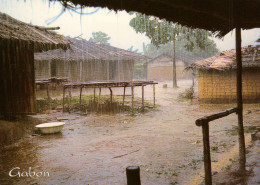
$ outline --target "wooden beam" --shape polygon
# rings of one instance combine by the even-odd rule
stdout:
[[[132,98],[132,112],[134,115],[134,86],[131,86]]]
[[[109,87],[110,93],[110,101],[112,105],[112,103],[113,92],[111,88],[112,87]]]
[[[123,106],[124,108],[125,95],[126,87],[124,87],[123,96]]]
[[[155,84],[153,84],[153,102],[155,108]]]

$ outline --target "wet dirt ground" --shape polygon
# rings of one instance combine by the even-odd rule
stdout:
[[[112,114],[89,114],[84,116],[59,112],[34,116],[42,122],[63,120],[66,124],[61,134],[36,136],[28,135],[19,141],[2,148],[0,154],[0,184],[95,184],[99,185],[112,184],[126,184],[125,170],[127,166],[138,165],[141,169],[141,180],[143,185],[186,184],[195,175],[203,165],[202,138],[201,128],[195,125],[195,119],[235,106],[231,104],[225,105],[200,104],[195,100],[180,101],[177,96],[193,83],[187,79],[178,82],[179,89],[171,89],[171,82],[167,82],[169,88],[162,88],[163,83],[159,83],[156,87],[156,109],[149,109],[146,113],[133,116],[124,113]],[[227,117],[217,120],[210,123],[210,139],[212,151],[212,162],[217,161],[219,155],[229,150],[237,141],[237,136],[229,133],[237,123],[237,117],[235,113]],[[245,117],[245,125],[260,125],[259,119],[260,108],[259,104],[245,105],[244,111]],[[48,172],[50,176],[32,177],[10,177],[8,172],[15,167],[20,167],[20,173],[26,174],[29,170],[36,172]],[[152,87],[148,86],[145,89],[145,100],[152,103]],[[141,88],[135,88],[135,97],[141,97]],[[115,94],[122,94],[121,89],[116,89]],[[18,174],[18,170],[14,170],[14,174]]]

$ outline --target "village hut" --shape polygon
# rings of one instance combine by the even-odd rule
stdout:
[[[118,48],[109,45],[92,42],[82,39],[69,38],[72,42],[71,49],[66,51],[60,49],[38,53],[35,54],[35,58],[36,78],[64,77],[69,78],[69,80],[73,82],[92,81],[102,81],[106,80],[125,81],[130,81],[133,79],[134,65],[134,60],[142,60],[148,58],[139,54]]]
[[[191,66],[192,69],[198,69],[198,92],[200,101],[215,103],[225,103],[234,102],[236,99],[236,67],[236,54],[235,50],[230,50],[222,52],[219,56],[216,56],[203,60],[193,63]],[[260,102],[260,45],[255,46],[250,46],[242,48],[242,64],[243,68],[242,75],[243,73],[242,84],[243,84],[242,93],[244,102]]]
[[[0,13],[0,103],[0,115],[21,114],[35,113],[35,84],[34,61],[34,52],[39,52],[41,51],[59,48],[66,49],[69,47],[69,40],[51,31],[46,28],[30,25],[15,19],[5,14]]]
[[[161,81],[172,80],[173,76],[173,56],[165,53],[156,57],[147,63],[147,79],[152,80],[157,80]],[[186,53],[179,52],[177,53],[176,54],[176,73],[177,79],[183,79],[192,78],[192,72],[190,71],[185,70],[185,68],[193,62],[202,58],[194,57]]]

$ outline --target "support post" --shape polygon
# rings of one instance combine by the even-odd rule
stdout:
[[[144,85],[142,85],[142,111],[144,111]]]
[[[94,91],[93,104],[93,108],[95,111],[95,104],[96,92],[96,88],[94,86]]]
[[[52,99],[50,98],[49,89],[49,85],[50,84],[46,83],[46,87],[47,95],[48,100]]]
[[[239,150],[239,168],[241,172],[245,171],[246,158],[245,143],[244,133],[243,122],[243,109],[242,90],[242,66],[241,47],[241,29],[242,28],[238,27],[236,29],[236,52],[237,72],[237,105],[238,111],[237,109],[238,121],[238,130]]]
[[[113,92],[111,88],[112,87],[109,87],[110,93],[110,101],[112,105],[112,103]]]
[[[64,86],[63,88],[63,114],[64,112],[64,102],[65,104],[64,100],[65,102],[65,92],[66,88]]]
[[[134,86],[131,86],[132,100],[132,113],[134,113]]]
[[[101,87],[99,87],[99,94],[98,98],[97,111],[99,109],[100,103],[101,91]]]
[[[203,141],[204,151],[203,149],[204,157],[204,163],[205,179],[205,185],[212,185],[212,181],[211,168],[211,160],[210,151],[209,134],[209,122],[204,122],[204,124],[202,124]]]
[[[139,166],[130,166],[126,168],[127,184],[128,185],[141,185],[140,173],[140,169]]]
[[[155,84],[153,84],[153,102],[155,108]]]
[[[126,87],[124,87],[123,98],[123,106],[124,108],[125,95]]]
[[[81,100],[82,96],[82,92],[83,86],[80,86],[80,108],[81,106],[81,102],[82,98]]]

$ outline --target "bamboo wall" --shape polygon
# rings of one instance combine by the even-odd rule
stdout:
[[[214,70],[208,71],[204,71],[200,70],[198,74],[198,87],[199,97],[200,101],[215,103],[231,103],[236,101],[236,73],[234,70],[230,71],[218,71]],[[260,69],[254,68],[256,69],[243,69],[242,78],[242,84],[243,88],[242,89],[243,101],[246,103],[255,103],[260,102]]]
[[[50,61],[35,61],[35,75],[37,79],[44,78],[49,78],[54,76],[59,77],[68,77],[71,82],[89,81],[102,80],[128,80],[128,81],[133,79],[134,61],[100,61],[96,60],[88,61],[71,61],[54,60]]]
[[[17,114],[29,114],[35,112],[35,86],[34,63],[34,52],[33,45],[26,42],[19,41],[13,40],[14,41],[4,40],[0,40],[0,102],[0,114],[4,115]]]

